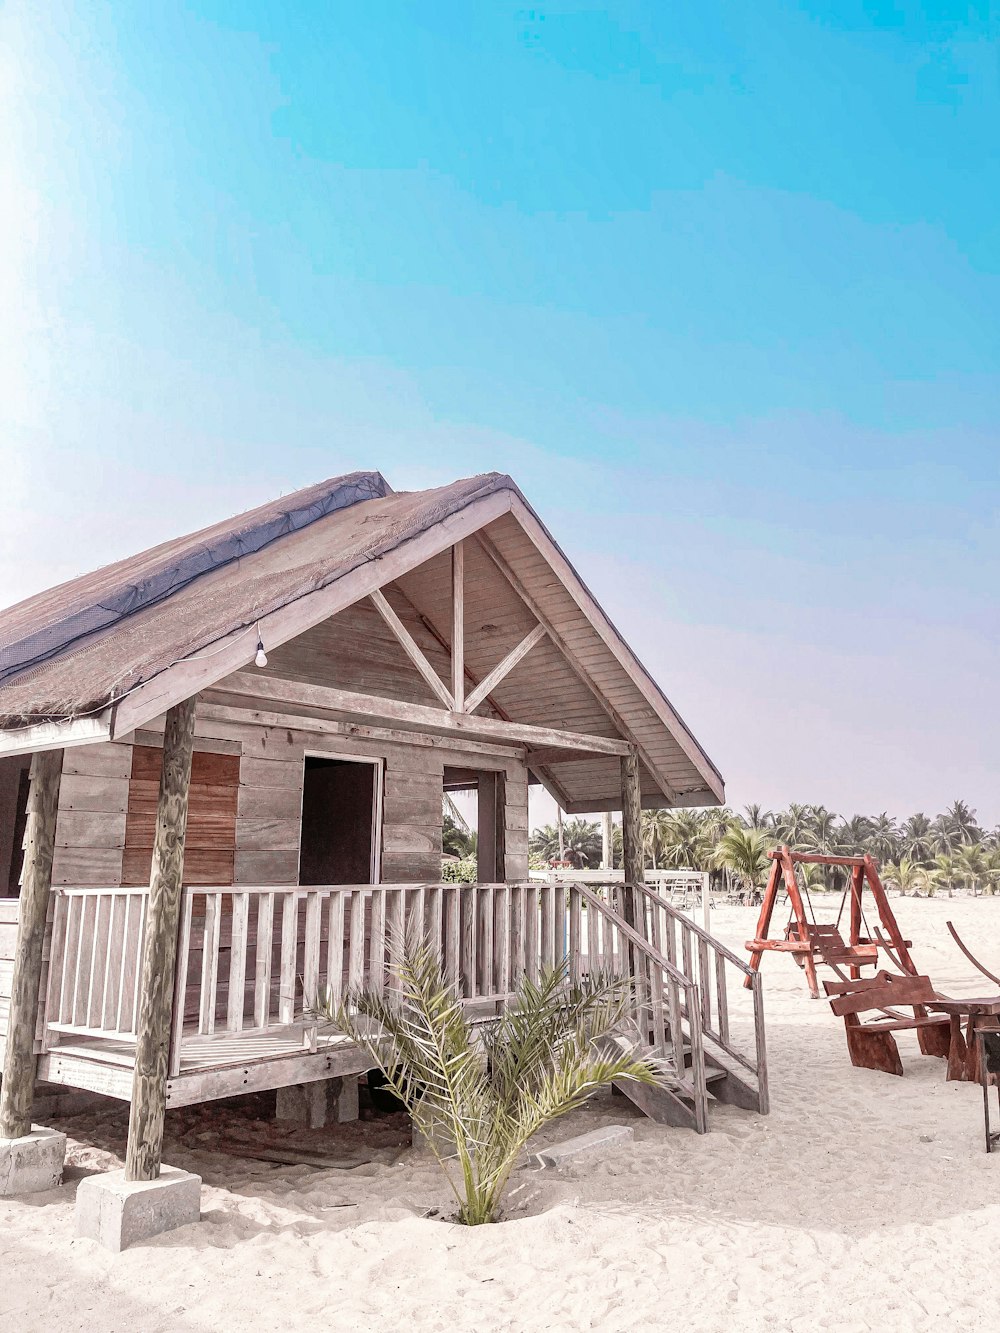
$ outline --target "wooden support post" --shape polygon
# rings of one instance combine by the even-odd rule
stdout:
[[[452,576],[453,618],[451,651],[452,659],[452,693],[455,712],[464,712],[465,702],[464,627],[464,544],[460,541],[452,547]]]
[[[773,856],[768,882],[763,898],[754,941],[759,942],[766,940],[781,878],[781,863],[777,856]],[[749,962],[750,974],[744,980],[744,988],[751,989],[753,982],[753,976],[759,969],[763,954],[763,949],[751,949]]]
[[[38,753],[32,757],[23,867],[2,1086],[0,1090],[0,1138],[18,1138],[30,1133],[35,1076],[34,1040],[37,1020],[43,955],[43,942],[51,885],[57,813],[63,757],[62,749]]]
[[[146,1181],[158,1179],[160,1172],[177,945],[195,717],[195,698],[191,698],[170,709],[166,716],[162,765],[142,964],[136,1052],[125,1168],[126,1181]]]
[[[852,948],[859,943],[862,923],[862,916],[863,868],[859,866],[854,866],[851,871],[849,943]],[[861,975],[860,967],[853,965],[850,969],[850,975],[852,979],[858,979]]]
[[[482,771],[478,774],[477,809],[477,881],[483,884],[492,884],[504,882],[506,878],[506,787],[505,776],[502,772]]]
[[[888,901],[874,860],[868,853],[863,856],[863,872],[873,895],[881,923],[886,932],[900,962],[904,970],[911,975],[918,975],[916,966],[913,962],[891,907]]]
[[[623,842],[623,869],[625,886],[644,883],[644,860],[642,840],[641,796],[638,751],[633,745],[627,755],[621,757],[622,822]],[[642,933],[638,889],[624,892],[624,915],[628,924]]]
[[[607,870],[613,869],[613,819],[611,810],[602,813],[602,857],[601,868]]]

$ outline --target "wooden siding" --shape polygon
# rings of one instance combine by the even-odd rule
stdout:
[[[226,885],[233,882],[236,841],[240,756],[200,751],[193,756],[184,864],[184,883]],[[121,884],[126,885],[148,884],[155,830],[162,752],[160,747],[138,744],[132,747],[132,761],[126,813],[121,830],[123,853]],[[116,833],[107,827],[105,846]]]
[[[68,748],[64,753],[53,867],[53,885],[121,885],[132,756],[132,744],[106,743]]]
[[[487,760],[480,754],[450,748],[414,733],[411,744],[401,737],[393,742],[358,735],[342,736],[311,729],[307,718],[293,726],[257,725],[248,709],[245,721],[199,719],[198,730],[220,738],[239,739],[243,748],[236,837],[235,884],[295,884],[298,877],[301,796],[305,753],[383,760],[384,769],[381,878],[386,883],[435,882],[440,878],[443,772],[445,766],[501,769],[506,775],[506,877],[523,879],[527,874],[527,770],[519,758]]]

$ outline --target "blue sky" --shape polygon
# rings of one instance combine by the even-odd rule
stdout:
[[[28,4],[10,0],[0,14],[0,93],[3,103],[0,293],[8,335],[0,352],[0,413],[8,500],[0,543],[0,603],[278,493],[356,466],[379,467],[398,488],[494,468],[511,471],[724,772],[733,803],[822,800],[838,811],[934,809],[961,795],[990,823],[1000,820],[996,694],[1000,408],[1000,7],[991,3],[459,4]]]

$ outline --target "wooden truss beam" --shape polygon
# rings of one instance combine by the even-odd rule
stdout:
[[[547,634],[545,627],[539,624],[534,627],[521,641],[480,683],[467,697],[463,711],[473,713],[492,691]]]
[[[455,708],[454,697],[441,680],[434,668],[387,600],[381,590],[376,590],[370,596],[373,603],[396,637],[410,659],[432,691],[441,701],[446,709],[451,710]]]
[[[429,729],[453,736],[465,736],[536,747],[556,747],[620,757],[629,753],[629,742],[558,729],[486,718],[324,686],[308,684],[246,672],[237,672],[219,683],[219,692],[269,704],[274,702],[322,712],[339,713],[359,718],[402,723],[420,729]]]
[[[453,605],[451,654],[452,658],[452,686],[453,706],[456,712],[465,712],[464,619],[464,544],[460,540],[452,547],[452,597]]]

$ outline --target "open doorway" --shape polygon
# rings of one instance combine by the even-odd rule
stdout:
[[[382,769],[381,762],[306,754],[304,763],[299,882],[304,885],[377,883],[379,879]]]
[[[447,794],[475,793],[475,801],[477,881],[481,883],[499,883],[505,881],[505,778],[502,772],[451,767],[444,767],[444,789]]]

